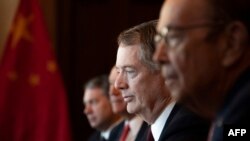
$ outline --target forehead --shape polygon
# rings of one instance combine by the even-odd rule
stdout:
[[[193,1],[187,0],[166,0],[163,5],[161,10],[159,23],[157,27],[157,29],[164,27],[164,26],[173,24],[176,25],[184,25],[191,24],[195,22],[201,22],[205,20],[208,20],[209,15],[210,17],[210,12],[208,1],[210,0],[191,0]]]
[[[118,49],[117,54],[116,67],[121,68],[126,67],[130,67],[140,65],[140,62],[138,56],[140,45],[141,44],[130,45],[126,45],[128,46],[121,44]]]
[[[98,99],[105,98],[105,96],[103,90],[99,88],[87,88],[84,93],[84,101],[90,101],[88,100]]]

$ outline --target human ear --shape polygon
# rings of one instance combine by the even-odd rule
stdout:
[[[245,25],[240,22],[233,22],[228,25],[225,30],[227,38],[226,39],[226,46],[223,54],[223,58],[222,62],[223,66],[228,67],[236,63],[240,59],[243,54],[246,47],[246,45],[248,37],[248,33],[246,28]]]

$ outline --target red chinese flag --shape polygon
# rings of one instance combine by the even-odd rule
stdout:
[[[69,119],[66,95],[53,52],[51,44],[47,34],[42,16],[41,9],[39,8],[37,0],[20,0],[19,6],[13,23],[10,32],[0,66],[0,141],[70,141],[70,136]]]

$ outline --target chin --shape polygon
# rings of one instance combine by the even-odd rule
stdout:
[[[128,113],[133,114],[137,113],[136,112],[136,108],[135,105],[131,104],[128,103],[127,105],[127,109]]]
[[[97,125],[92,123],[91,126],[93,128],[97,128]]]
[[[176,101],[180,101],[182,98],[182,94],[180,90],[175,88],[171,88],[173,89],[169,88],[170,96],[171,94],[172,99]]]
[[[124,110],[122,109],[118,109],[114,111],[114,113],[119,114],[123,113]]]
[[[180,98],[180,96],[179,92],[175,91],[171,91],[170,94],[171,92],[171,96],[174,100],[178,101]]]

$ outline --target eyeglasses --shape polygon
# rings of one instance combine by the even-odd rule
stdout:
[[[162,28],[160,32],[156,33],[156,35],[154,37],[155,45],[159,43],[160,41],[164,40],[168,48],[172,48],[176,47],[178,43],[182,38],[184,36],[180,35],[181,32],[185,32],[185,31],[194,29],[199,28],[220,26],[225,25],[225,22],[221,22],[213,23],[209,22],[211,23],[192,24],[194,25],[184,26],[166,26],[163,28]]]

